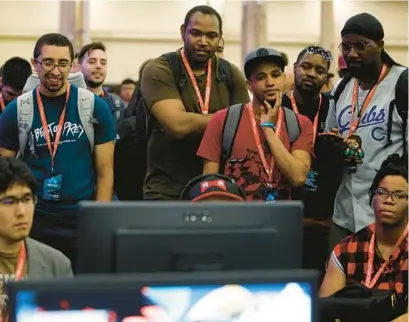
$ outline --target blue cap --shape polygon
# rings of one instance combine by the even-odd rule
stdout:
[[[274,49],[265,47],[260,47],[248,53],[245,59],[244,69],[246,78],[249,79],[251,72],[251,68],[254,62],[262,61],[266,61],[276,63],[279,67],[283,72],[285,67],[285,62],[280,52]]]

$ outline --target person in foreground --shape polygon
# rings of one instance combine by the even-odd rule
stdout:
[[[369,194],[370,202],[373,207],[375,216],[375,222],[341,241],[334,249],[329,260],[328,267],[319,293],[320,297],[328,297],[348,285],[356,283],[361,283],[370,288],[395,292],[398,298],[407,298],[408,280],[408,178],[407,157],[401,157],[397,154],[392,154],[384,162],[374,178]],[[397,318],[393,322],[408,321],[407,309],[405,314]]]
[[[36,188],[36,180],[25,164],[14,158],[10,158],[0,157],[0,322],[5,313],[4,309],[7,302],[6,284],[13,280],[20,280],[26,278],[44,278],[70,276],[72,275],[71,263],[68,258],[59,251],[28,237],[33,221],[36,198],[35,192]]]

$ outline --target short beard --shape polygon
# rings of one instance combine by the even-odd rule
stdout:
[[[94,82],[89,80],[85,80],[86,83],[89,88],[97,88],[103,84],[103,82]]]
[[[62,83],[60,87],[56,88],[50,88],[46,83],[45,81],[43,85],[44,85],[44,86],[47,90],[48,91],[51,93],[55,93],[58,92],[64,87],[65,83],[63,80]]]

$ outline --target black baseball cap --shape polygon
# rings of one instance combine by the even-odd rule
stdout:
[[[263,62],[272,62],[278,65],[283,72],[285,68],[285,61],[280,52],[274,49],[265,47],[260,47],[248,53],[245,59],[244,69],[246,78],[249,79],[253,67],[255,63],[262,61]]]
[[[246,198],[244,191],[236,184],[234,180],[230,178],[220,174],[209,174],[207,175],[202,175],[194,178],[187,184],[180,197],[181,200],[190,200],[194,202],[204,200],[209,197],[216,196],[222,196],[232,200],[240,201],[244,201]]]

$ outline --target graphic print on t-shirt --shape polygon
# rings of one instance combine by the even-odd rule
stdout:
[[[6,311],[8,301],[7,288],[7,284],[15,280],[15,274],[0,274],[0,322],[2,317],[3,318]],[[22,280],[25,278],[21,279]]]
[[[63,131],[61,136],[60,145],[70,143],[74,143],[78,141],[82,136],[86,135],[82,125],[74,122],[66,121],[64,124]],[[28,142],[30,154],[36,155],[36,149],[39,148],[45,147],[48,149],[44,131],[44,128],[41,126],[32,129]],[[48,131],[49,131],[52,144],[55,139],[58,128],[58,122],[53,122],[48,125]]]
[[[265,193],[265,187],[264,183],[266,182],[267,178],[265,171],[258,152],[251,149],[247,149],[247,152],[244,158],[233,158],[226,164],[225,175],[235,180],[236,183],[246,192],[247,200],[262,200]],[[276,170],[272,178],[278,179]],[[273,187],[277,186],[277,182],[273,180]],[[280,197],[284,191],[280,189],[279,192]]]

